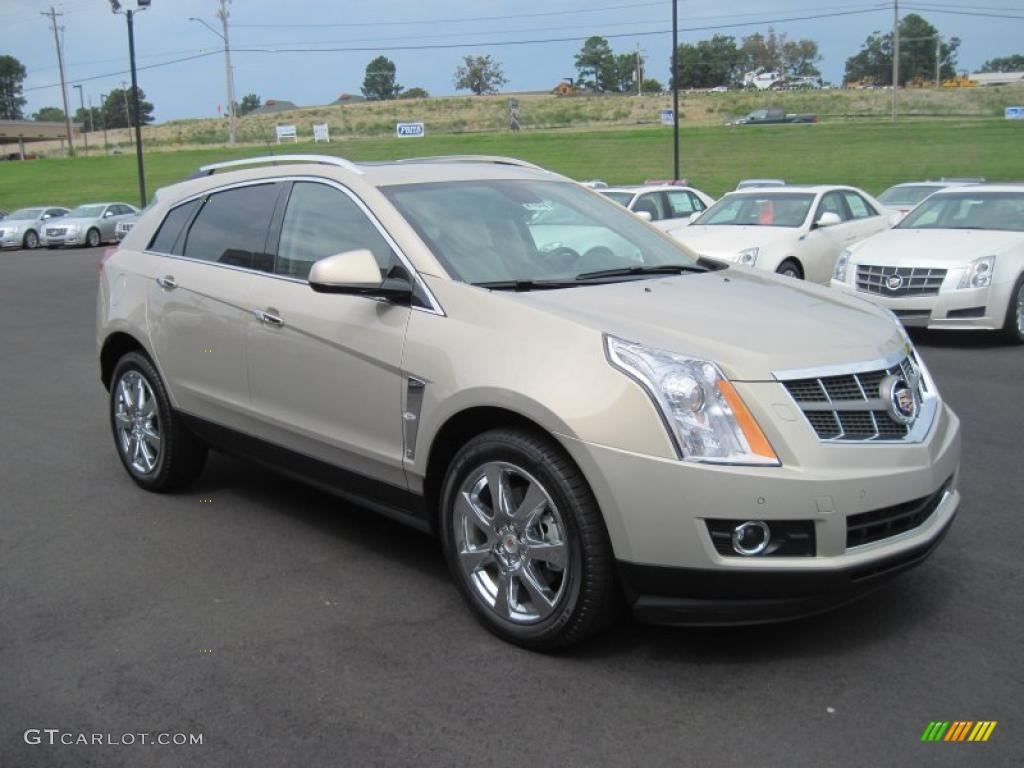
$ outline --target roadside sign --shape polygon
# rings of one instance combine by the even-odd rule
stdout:
[[[661,124],[669,126],[674,125],[674,109],[664,109],[660,111],[660,120]]]
[[[297,143],[297,131],[295,125],[276,125],[276,131],[277,143],[281,143],[282,139],[290,139]]]
[[[321,140],[328,143],[330,142],[329,133],[329,124],[313,124],[313,130],[314,142],[318,144]]]
[[[416,138],[425,136],[425,125],[421,122],[415,122],[411,123],[396,123],[396,133],[399,138],[405,138],[414,137]]]
[[[1024,120],[1024,107],[1020,106],[1013,107],[1007,107],[1004,114],[1006,119],[1011,120]]]

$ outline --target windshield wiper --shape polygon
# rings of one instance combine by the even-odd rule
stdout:
[[[502,280],[494,281],[473,282],[472,285],[492,290],[498,290],[522,292],[536,290],[545,290],[578,287],[579,283],[572,281],[520,280]]]
[[[606,278],[666,274],[679,274],[689,272],[699,273],[709,271],[704,266],[676,264],[667,264],[652,266],[638,266],[609,269],[583,273],[576,276],[576,280],[585,281]]]

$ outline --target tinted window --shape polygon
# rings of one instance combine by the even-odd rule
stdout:
[[[284,218],[275,266],[275,273],[306,279],[312,264],[325,257],[357,249],[369,249],[379,263],[383,278],[397,262],[396,256],[380,232],[352,199],[337,189],[320,183],[298,182],[293,186]]]
[[[54,209],[49,209],[46,214],[50,217],[61,217],[66,216],[68,212],[63,209],[56,208]]]
[[[771,226],[796,228],[802,225],[814,200],[814,196],[809,194],[777,193],[767,190],[755,192],[727,195],[711,207],[696,223],[703,225]]]
[[[189,202],[171,209],[167,214],[150,244],[148,250],[161,253],[181,255],[182,238],[179,237],[184,227],[188,222],[199,203],[198,199]],[[175,248],[175,243],[179,243],[179,247]]]
[[[847,191],[843,193],[850,211],[854,219],[861,219],[876,216],[877,212],[865,199],[856,193],[851,191]]]
[[[270,271],[273,258],[267,253],[265,244],[268,226],[273,214],[279,189],[278,184],[261,184],[237,188],[214,194],[207,198],[187,234],[184,255],[188,257],[233,266]]]
[[[822,198],[818,211],[817,220],[820,220],[822,214],[828,212],[835,213],[843,221],[849,220],[850,216],[841,195],[838,191],[833,191],[825,194]]]
[[[1024,192],[980,192],[976,191],[953,194],[941,194],[929,198],[912,211],[897,227],[903,229],[913,229],[918,228],[1000,230],[1024,232]]]
[[[601,191],[600,193],[605,196],[624,206],[628,207],[635,194],[631,192],[605,191]]]

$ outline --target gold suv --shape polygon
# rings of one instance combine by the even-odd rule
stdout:
[[[700,258],[616,204],[566,178],[514,159],[450,157],[358,165],[335,157],[279,156],[208,165],[193,179],[166,189],[101,266],[98,302],[98,350],[117,453],[135,483],[151,492],[177,488],[198,476],[210,448],[241,454],[439,536],[457,587],[483,625],[512,642],[539,650],[567,646],[603,628],[623,605],[643,620],[680,624],[752,623],[805,615],[851,600],[929,555],[949,526],[958,506],[959,425],[901,327],[888,311],[838,291]]]

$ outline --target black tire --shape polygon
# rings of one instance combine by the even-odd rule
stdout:
[[[49,250],[55,250],[59,249],[59,245],[48,245],[45,247]]]
[[[804,275],[803,271],[798,262],[793,259],[785,259],[778,267],[776,271],[777,274],[797,279],[803,279]]]
[[[38,234],[33,230],[28,230],[23,237],[23,249],[32,250],[39,248],[39,241]]]
[[[207,448],[186,427],[181,418],[172,408],[163,382],[150,360],[139,352],[130,352],[121,357],[112,374],[109,401],[109,414],[112,433],[119,458],[131,477],[141,487],[152,492],[166,492],[180,488],[193,480],[201,473],[207,458]],[[122,432],[125,424],[119,420],[119,391],[122,380],[127,376],[129,381],[137,381],[132,374],[140,376],[148,387],[155,407],[157,432],[159,436],[159,450],[152,469],[144,471],[133,465],[122,448]]]
[[[99,246],[101,244],[102,240],[100,233],[96,228],[92,228],[87,232],[86,241],[86,247],[94,248]]]
[[[1009,344],[1024,344],[1024,323],[1017,319],[1024,310],[1024,274],[1021,274],[1016,282],[1010,296],[1003,331],[1004,337]]]
[[[491,632],[511,643],[537,651],[552,651],[580,642],[603,629],[614,619],[623,603],[616,576],[614,556],[598,505],[582,473],[562,448],[545,436],[521,429],[496,429],[482,434],[467,442],[453,459],[447,471],[441,493],[440,524],[442,542],[449,568],[460,591],[476,618]],[[512,621],[502,616],[478,594],[478,590],[463,571],[457,550],[457,522],[456,499],[463,486],[484,467],[495,462],[522,468],[540,484],[557,509],[567,553],[560,580],[563,587],[549,609],[551,614],[530,623]]]

